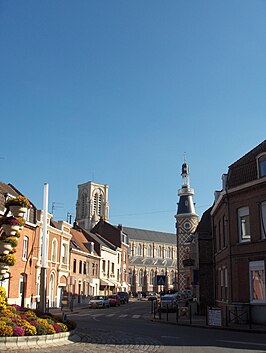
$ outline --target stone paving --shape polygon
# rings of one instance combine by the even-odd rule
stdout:
[[[135,352],[142,353],[146,353],[163,352],[163,347],[160,342],[152,338],[140,336],[139,337],[131,335],[127,333],[119,331],[108,332],[103,330],[89,330],[79,328],[71,339],[75,342],[70,343],[69,340],[65,345],[59,344],[47,345],[44,347],[34,347],[10,349],[6,348],[5,351],[22,353],[26,352],[35,353],[66,353],[64,352],[73,353],[91,352],[96,353],[131,353]]]

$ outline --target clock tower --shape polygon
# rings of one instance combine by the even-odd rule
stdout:
[[[178,288],[178,290],[192,289],[193,275],[193,270],[195,267],[195,244],[193,241],[195,231],[199,222],[199,218],[196,212],[193,200],[194,190],[190,187],[189,174],[189,167],[185,160],[182,166],[182,188],[178,190],[179,201],[176,216],[175,214],[176,221],[177,251]]]

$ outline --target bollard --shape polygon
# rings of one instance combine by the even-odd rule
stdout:
[[[161,305],[159,305],[159,318],[161,321]]]
[[[178,310],[178,303],[176,303],[176,321],[178,324],[178,313],[179,315]]]
[[[168,312],[169,312],[168,308],[168,304],[167,303],[166,310],[166,319],[168,322]]]
[[[192,323],[192,307],[190,303],[189,305],[189,312],[190,326]]]

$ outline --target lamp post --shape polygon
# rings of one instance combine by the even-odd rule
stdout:
[[[47,183],[44,184],[43,203],[43,221],[42,252],[42,264],[40,277],[41,281],[40,286],[40,309],[42,312],[46,312],[46,291],[47,269],[47,225],[48,203],[48,190],[49,188]]]

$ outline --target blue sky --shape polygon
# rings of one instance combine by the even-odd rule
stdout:
[[[177,192],[181,185],[181,167],[185,151],[191,174],[191,185],[195,190],[196,209],[199,215],[212,204],[214,191],[221,188],[221,175],[226,172],[229,165],[265,139],[266,121],[266,2],[262,0],[166,0],[136,0],[132,1],[112,0],[91,1],[87,0],[26,0],[0,1],[0,90],[1,144],[0,159],[1,181],[13,184],[41,209],[44,183],[49,182],[49,204],[57,203],[54,213],[54,219],[66,219],[67,212],[75,213],[77,185],[92,180],[109,185],[110,222],[114,224],[122,223],[126,226],[175,232],[175,219]]]

